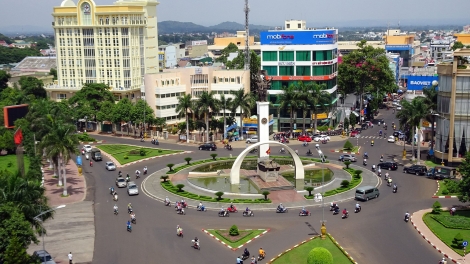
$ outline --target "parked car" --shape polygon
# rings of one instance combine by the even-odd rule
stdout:
[[[84,149],[86,153],[90,153],[92,149],[91,145],[84,145],[83,148]]]
[[[347,161],[356,162],[357,160],[355,156],[356,155],[348,154],[344,154],[340,156],[340,160],[342,159],[343,161]]]
[[[253,136],[251,137],[246,140],[246,143],[257,143],[258,141],[258,136]]]
[[[39,259],[41,264],[56,264],[56,263],[52,258],[50,254],[45,250],[36,250],[38,251],[34,251],[33,256]]]
[[[329,141],[330,139],[330,137],[326,135],[321,135],[319,136],[314,138],[314,140],[315,142],[324,141],[324,140]]]
[[[387,140],[388,142],[393,143],[395,142],[395,137],[392,135],[393,136],[389,136]]]
[[[139,193],[138,186],[132,181],[127,183],[127,191],[129,196],[134,195],[138,195]]]
[[[205,150],[214,151],[218,148],[217,147],[214,143],[205,143],[200,145],[199,145],[198,149],[201,150]]]
[[[402,106],[401,105],[397,105],[396,108],[396,110],[402,110]]]
[[[116,170],[116,167],[114,163],[112,162],[106,162],[106,165],[105,166],[108,171],[112,171]]]
[[[127,184],[125,178],[124,179],[121,175],[120,177],[116,178],[116,181],[115,182],[117,187],[119,188],[123,188],[127,186]]]
[[[427,170],[426,166],[420,165],[411,165],[413,166],[405,167],[404,168],[403,172],[406,173],[414,174],[419,175],[426,175]]]
[[[457,171],[456,168],[451,167],[439,166],[434,167],[436,168],[432,168],[426,172],[426,177],[434,179],[442,180],[443,179],[455,179],[457,175]]]
[[[398,166],[396,162],[390,161],[384,161],[386,162],[382,162],[377,165],[379,168],[384,169],[393,170],[397,170]]]
[[[312,140],[309,136],[303,135],[302,135],[298,137],[298,141],[305,142],[305,141],[307,142],[311,142]]]

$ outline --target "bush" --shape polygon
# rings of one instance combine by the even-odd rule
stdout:
[[[10,160],[7,165],[7,167],[12,167],[13,165],[13,164]]]
[[[219,201],[223,198],[221,198],[224,194],[224,192],[218,191],[220,192],[216,192],[215,195],[217,196],[217,200],[219,200]]]
[[[439,201],[435,201],[432,207],[433,208],[432,211],[433,214],[439,214],[441,211],[441,203],[440,205]]]
[[[308,197],[309,196],[312,196],[311,192],[315,189],[311,186],[309,186],[305,188],[309,193]]]
[[[126,155],[122,158],[127,159],[128,159],[128,156]]]
[[[145,156],[146,154],[146,153],[145,149],[141,148],[139,152],[140,156]]]
[[[190,161],[193,159],[191,157],[187,157],[183,159],[187,162],[187,165],[190,165]]]
[[[354,175],[355,178],[360,178],[360,176],[363,171],[361,170],[355,170],[354,173],[355,177]]]
[[[264,199],[267,200],[267,196],[271,193],[268,191],[264,191],[263,190],[262,195],[264,195]]]
[[[79,134],[78,136],[78,140],[82,142],[95,142],[96,140],[97,139],[90,137],[85,131],[83,134]]]
[[[325,248],[321,247],[317,247],[315,248],[314,248],[308,253],[307,264],[333,264],[333,257],[331,253]]]
[[[232,225],[232,226],[229,231],[229,235],[232,236],[237,236],[239,235],[239,231],[237,226],[236,225]]]
[[[349,161],[345,161],[344,164],[346,165],[346,169],[349,169],[349,165],[352,163]]]
[[[178,188],[178,192],[182,192],[183,191],[182,188],[184,188],[185,185],[183,184],[177,184],[176,187]]]
[[[347,180],[343,180],[341,183],[341,187],[343,188],[347,188],[350,184],[351,183]]]
[[[444,182],[445,188],[447,189],[448,193],[456,194],[461,192],[460,190],[459,183],[453,180],[447,179],[445,179]]]
[[[212,160],[216,160],[216,158],[218,154],[214,153],[209,155],[214,159]]]
[[[459,249],[463,248],[462,241],[463,243],[463,235],[462,237],[461,233],[457,233],[454,238],[452,242],[453,245],[452,246]]]
[[[446,189],[442,191],[443,196],[444,195],[448,195],[449,193],[450,192]]]
[[[168,164],[167,165],[168,169],[169,167],[169,171],[173,171],[173,169],[172,169],[174,165],[175,164],[170,164],[172,163]]]
[[[167,179],[170,177],[167,175],[163,175],[159,178],[163,180],[163,182],[167,182]]]
[[[343,148],[343,149],[348,150],[352,150],[354,147],[354,145],[348,140],[347,140],[344,145]]]
[[[158,150],[158,153],[162,153],[163,151],[162,150]]]

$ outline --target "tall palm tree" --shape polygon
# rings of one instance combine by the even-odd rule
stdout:
[[[282,88],[283,92],[280,96],[279,98],[280,104],[280,109],[287,110],[290,114],[290,130],[293,131],[293,115],[296,108],[297,110],[298,102],[298,94],[296,90],[296,86],[293,84],[289,85],[291,86],[285,86]]]
[[[211,111],[213,112],[217,112],[219,108],[220,103],[215,97],[215,92],[213,91],[210,92],[204,91],[200,94],[198,102],[197,100],[196,103],[196,108],[203,112],[206,126],[207,136],[207,141],[209,141],[209,115]]]
[[[189,140],[189,113],[192,113],[191,108],[193,104],[192,102],[192,98],[191,94],[186,94],[178,98],[178,104],[175,110],[178,114],[178,115],[183,116],[186,118],[186,141],[188,144]]]
[[[434,148],[434,132],[435,128],[434,123],[434,114],[436,114],[437,110],[437,97],[438,93],[435,86],[430,86],[432,87],[424,87],[423,90],[423,94],[425,95],[424,100],[426,105],[428,109],[428,113],[430,113],[426,116],[426,120],[431,123],[431,150],[435,149]]]
[[[226,98],[225,95],[222,94],[220,97],[220,107],[222,111],[223,109],[223,130],[224,140],[226,136],[226,120],[225,116],[226,110],[227,110],[231,109],[232,105],[232,98]]]
[[[306,94],[306,101],[307,101],[311,111],[311,115],[313,111],[314,119],[314,131],[317,132],[317,115],[320,111],[324,111],[329,108],[331,101],[331,95],[325,91],[325,84],[320,85],[316,83],[308,83],[306,87],[308,91]]]
[[[242,140],[243,138],[243,126],[242,122],[243,120],[243,116],[250,116],[251,112],[251,108],[253,107],[255,103],[253,95],[249,93],[245,93],[244,89],[240,89],[236,91],[230,91],[230,93],[235,96],[234,97],[232,103],[233,107],[239,107],[240,111],[240,136]]]

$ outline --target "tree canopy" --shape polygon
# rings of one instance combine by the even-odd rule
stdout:
[[[44,90],[44,85],[42,81],[34,77],[24,77],[24,76],[20,78],[19,83],[22,90],[25,96],[31,95],[38,99],[41,98],[45,98],[47,97],[47,93],[45,89]]]
[[[230,53],[237,52],[239,51],[238,46],[233,43],[230,43],[228,46],[221,51],[221,56],[216,59],[216,62],[223,62],[224,64],[227,63],[227,59],[230,54]]]
[[[83,115],[75,118],[82,118],[85,116],[92,117],[96,120],[96,115],[102,108],[102,104],[107,101],[114,103],[114,97],[110,90],[108,85],[101,83],[92,83],[88,84],[85,84],[73,97],[69,99],[69,104],[76,105],[80,108],[85,109],[81,114]]]
[[[0,61],[3,63],[17,63],[24,59],[25,57],[30,56],[42,56],[40,52],[37,49],[33,48],[20,48],[8,47],[0,46]]]

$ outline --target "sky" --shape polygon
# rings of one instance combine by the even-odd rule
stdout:
[[[286,19],[304,19],[309,27],[322,26],[341,27],[348,26],[380,26],[384,27],[398,25],[431,25],[470,24],[469,12],[470,0],[396,0],[392,1],[374,0],[338,0],[334,1],[302,0],[250,0],[250,24],[273,26],[281,26]],[[222,22],[229,21],[244,23],[244,0],[160,0],[157,9],[158,21],[172,20],[184,22],[191,22],[206,26],[215,25]],[[47,29],[51,27],[52,18],[51,14],[53,6],[59,6],[62,0],[0,0],[1,5],[0,12],[0,29],[15,27],[18,31],[36,28]],[[94,0],[97,5],[103,5],[112,4],[115,0]],[[79,0],[73,0],[76,4]]]

